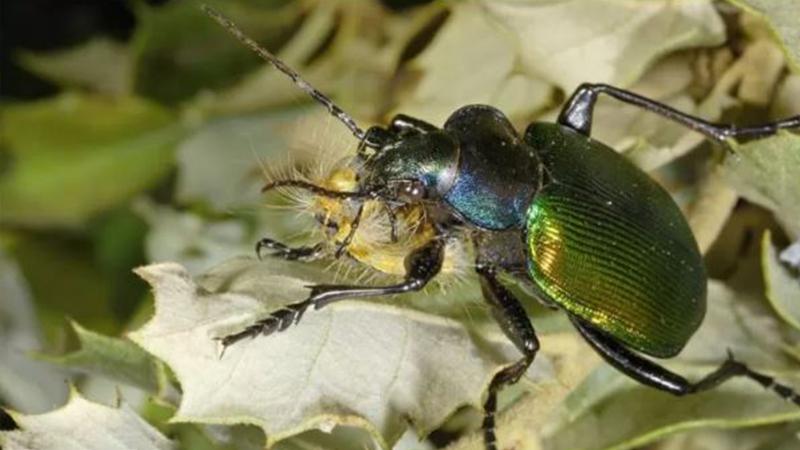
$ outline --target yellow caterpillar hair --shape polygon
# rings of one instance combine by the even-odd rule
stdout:
[[[342,253],[349,258],[338,258],[339,269],[349,271],[361,269],[362,276],[373,278],[382,274],[400,276],[405,274],[405,258],[409,253],[430,241],[436,235],[433,225],[426,219],[424,207],[420,204],[407,205],[394,211],[396,240],[392,240],[393,227],[386,210],[386,205],[376,200],[363,200],[363,208],[358,226]],[[303,133],[293,132],[289,141],[304,141],[302,146],[293,149],[291,155],[301,163],[292,165],[290,178],[306,181],[330,190],[351,192],[357,189],[356,170],[349,164],[353,157],[352,136],[329,136],[331,130],[325,131],[327,145],[320,147],[318,136],[308,134],[309,129],[319,129],[319,122],[310,126],[307,122],[296,128]],[[336,249],[350,236],[358,208],[353,200],[327,197],[281,187],[280,192],[300,210],[310,214],[317,219],[318,229],[310,231],[324,243],[328,254],[334,255]],[[469,251],[464,239],[451,239],[447,245],[441,273],[435,284],[444,287],[463,278],[468,271]],[[287,178],[285,170],[282,174],[270,173],[268,181]],[[357,262],[359,267],[352,267],[348,260]]]

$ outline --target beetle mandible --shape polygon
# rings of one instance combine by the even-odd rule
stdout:
[[[353,165],[355,190],[335,190],[294,179],[269,182],[264,191],[283,186],[305,189],[320,197],[352,201],[358,206],[349,231],[335,252],[338,257],[353,239],[367,200],[383,203],[394,227],[396,208],[420,204],[434,229],[433,237],[404,257],[405,277],[401,283],[379,286],[341,285],[313,285],[306,300],[290,304],[236,333],[221,337],[223,348],[245,338],[281,331],[298,322],[308,308],[318,309],[340,300],[419,291],[441,271],[448,233],[456,227],[468,229],[476,255],[474,266],[481,283],[483,296],[504,333],[524,356],[501,370],[491,380],[484,406],[483,434],[486,449],[497,449],[494,428],[498,390],[517,381],[532,363],[540,344],[522,304],[497,278],[501,271],[533,283],[538,298],[563,310],[582,337],[611,365],[639,383],[680,396],[709,390],[734,377],[746,377],[800,407],[800,394],[766,375],[753,370],[729,354],[720,367],[694,383],[646,357],[669,358],[678,354],[700,325],[705,314],[707,277],[696,241],[681,211],[667,192],[639,168],[606,145],[590,138],[594,105],[600,94],[648,110],[700,133],[712,141],[723,144],[730,138],[757,138],[774,134],[781,129],[800,128],[800,115],[750,128],[712,123],[634,93],[605,84],[583,84],[570,96],[555,123],[531,123],[521,137],[501,111],[486,105],[469,105],[456,110],[441,128],[407,115],[396,115],[387,127],[360,128],[355,120],[283,62],[251,40],[224,16],[204,5],[205,12],[281,72],[343,123],[360,143]],[[272,255],[288,259],[314,259],[325,255],[321,245],[293,248],[268,238],[257,243],[256,250],[272,249]]]

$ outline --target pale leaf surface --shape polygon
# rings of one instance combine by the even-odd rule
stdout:
[[[191,274],[200,273],[226,259],[234,256],[253,252],[253,242],[248,237],[245,226],[241,221],[230,220],[212,221],[190,211],[179,211],[170,206],[158,205],[144,199],[141,199],[134,204],[134,210],[150,225],[150,230],[145,240],[145,250],[149,261],[177,261],[186,267]]]
[[[728,0],[733,4],[747,11],[758,15],[764,18],[774,32],[795,72],[800,71],[800,27],[798,27],[798,19],[800,15],[800,3],[795,0]]]
[[[639,447],[662,437],[686,430],[712,426],[734,428],[800,420],[800,410],[749,380],[733,380],[709,392],[679,398],[638,384],[609,367],[602,367],[575,390],[562,405],[547,441],[546,449],[625,449]],[[703,324],[676,360],[665,362],[667,366],[691,380],[696,380],[713,370],[725,357],[726,350],[730,349],[736,357],[758,370],[777,375],[781,382],[797,387],[800,383],[797,363],[790,361],[783,352],[779,321],[767,311],[752,307],[752,300],[716,281],[709,283],[708,313]],[[748,408],[736,407],[746,404]]]
[[[59,409],[40,415],[24,415],[12,412],[12,416],[19,427],[19,430],[0,432],[0,442],[6,450],[168,450],[173,448],[171,442],[143,420],[125,404],[115,408],[91,402],[80,396],[77,392],[73,392],[69,402]]]
[[[174,420],[214,423],[255,423],[264,429],[270,442],[313,428],[327,429],[337,424],[365,427],[385,447],[400,437],[409,420],[421,434],[432,430],[459,406],[466,404],[478,405],[486,382],[504,358],[518,357],[500,336],[495,343],[475,339],[460,323],[422,313],[379,304],[352,301],[305,313],[300,325],[266,338],[242,341],[228,348],[221,359],[215,338],[237,330],[277,306],[304,298],[308,294],[304,286],[325,277],[316,266],[269,260],[259,263],[247,259],[231,260],[193,282],[184,268],[171,262],[139,268],[137,272],[155,288],[156,313],[152,320],[130,337],[172,367],[182,385],[184,395]],[[530,372],[536,380],[552,377],[552,363],[545,356]]]
[[[492,20],[501,31],[511,33],[519,62],[527,72],[538,75],[568,93],[584,82],[604,82],[624,87],[635,82],[656,59],[670,52],[687,48],[718,45],[725,39],[723,24],[710,1],[692,1],[676,2],[661,0],[651,0],[632,2],[621,0],[607,0],[590,2],[574,0],[522,2],[511,0],[482,2]]]
[[[547,105],[552,89],[548,83],[526,72],[514,72],[517,55],[511,35],[486,14],[485,6],[479,2],[457,2],[452,5],[450,17],[431,44],[412,64],[413,69],[421,72],[422,78],[412,92],[402,98],[395,112],[415,116],[439,126],[443,125],[448,116],[461,106],[478,103],[493,105],[512,117],[521,113],[535,110]]]
[[[743,197],[772,211],[783,226],[794,237],[800,236],[800,204],[797,200],[800,196],[800,137],[785,131],[775,136],[736,146],[736,154],[726,159],[725,167],[730,183]]]
[[[800,279],[783,266],[771,241],[771,234],[767,231],[762,237],[762,269],[766,286],[766,295],[778,315],[795,328],[800,330]]]

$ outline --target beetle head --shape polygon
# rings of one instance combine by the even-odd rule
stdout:
[[[383,147],[365,161],[359,171],[359,183],[361,192],[368,192],[392,204],[403,204],[414,203],[426,200],[437,200],[451,188],[456,173],[458,161],[458,145],[455,140],[443,131],[436,131],[405,136]]]

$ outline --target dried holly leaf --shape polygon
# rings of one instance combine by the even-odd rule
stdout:
[[[0,443],[6,450],[60,450],[66,448],[78,450],[106,450],[110,449],[129,450],[169,450],[173,448],[172,443],[142,419],[124,403],[115,408],[91,402],[73,391],[68,403],[59,409],[40,415],[27,415],[11,412],[12,417],[20,429],[12,431],[0,431]]]
[[[309,284],[331,276],[313,265],[271,260],[257,263],[249,259],[232,260],[193,281],[184,268],[171,262],[141,268],[136,271],[154,287],[157,313],[143,328],[133,333],[131,338],[167,363],[178,376],[184,395],[174,420],[210,423],[252,423],[263,428],[270,443],[312,428],[329,429],[337,424],[366,428],[383,448],[391,446],[410,423],[420,435],[435,429],[460,405],[480,406],[482,393],[492,374],[504,362],[520,356],[496,329],[488,340],[472,333],[462,323],[401,307],[402,296],[396,306],[359,301],[344,302],[318,311],[308,311],[300,324],[278,334],[240,342],[229,347],[221,359],[215,338],[231,333],[282,304],[304,298]],[[553,379],[556,362],[571,356],[544,352],[528,374],[536,380]],[[431,304],[442,300],[444,293],[430,292],[424,294]]]

